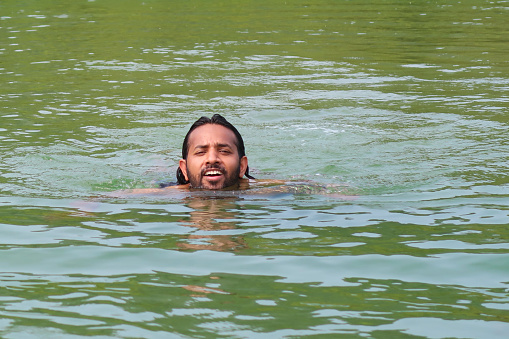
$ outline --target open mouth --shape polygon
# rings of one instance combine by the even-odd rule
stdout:
[[[216,170],[214,171],[209,171],[205,173],[206,176],[210,176],[221,175],[222,173],[220,171]]]
[[[214,177],[221,176],[223,174],[222,171],[215,169],[208,169],[204,174],[204,176],[209,177]]]

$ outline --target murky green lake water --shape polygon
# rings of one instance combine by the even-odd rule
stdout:
[[[205,1],[25,0],[0,2],[0,332],[1,338],[482,338],[506,338],[509,331],[509,59],[509,1],[381,1]],[[183,136],[199,116],[215,113],[225,115],[243,134],[252,174],[259,178],[311,180],[321,185],[348,185],[349,198],[312,194],[248,195],[205,199],[201,196],[108,198],[103,195],[114,190],[156,186],[159,181],[173,180]]]

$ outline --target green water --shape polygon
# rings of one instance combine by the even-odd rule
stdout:
[[[146,0],[12,1],[0,1],[0,335],[4,338],[430,338],[506,338],[509,331],[509,125],[509,40],[509,1],[185,1]],[[259,178],[314,181],[319,185],[341,185],[349,196],[309,194],[191,196],[110,198],[104,195],[114,190],[157,186],[158,181],[173,181],[183,137],[197,117],[221,113],[237,127],[244,137],[252,175]]]

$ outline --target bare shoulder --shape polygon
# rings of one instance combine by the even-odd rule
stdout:
[[[216,191],[189,188],[189,184],[183,185],[168,186],[161,188],[148,188],[125,190],[118,190],[105,195],[109,197],[120,198],[144,198],[157,197],[184,198],[188,196],[203,196],[232,195],[236,196],[249,195],[270,195],[268,196],[283,194],[311,194],[326,195],[332,197],[347,199],[355,198],[349,191],[350,191],[346,185],[337,185],[329,184],[325,185],[311,181],[293,181],[274,179],[242,179],[237,187]]]
[[[189,191],[189,185],[187,184],[185,185],[181,185],[169,186],[161,188],[144,188],[140,189],[120,190],[114,191],[107,194],[107,196],[112,197],[116,197],[120,198],[127,197],[163,195],[175,195],[180,193]]]
[[[253,179],[255,180],[250,180],[249,183],[255,185],[267,186],[276,185],[283,185],[289,182],[285,180],[273,179]]]
[[[265,195],[282,194],[299,194],[324,195],[333,198],[337,198],[350,200],[356,198],[355,194],[352,194],[352,190],[351,187],[345,184],[323,184],[309,180],[299,181],[292,181],[268,179],[270,180],[258,180],[250,185],[250,189],[245,194]]]

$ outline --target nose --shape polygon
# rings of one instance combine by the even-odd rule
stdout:
[[[207,154],[207,158],[206,160],[207,164],[216,164],[220,162],[219,155],[219,154],[216,150],[212,149]]]

